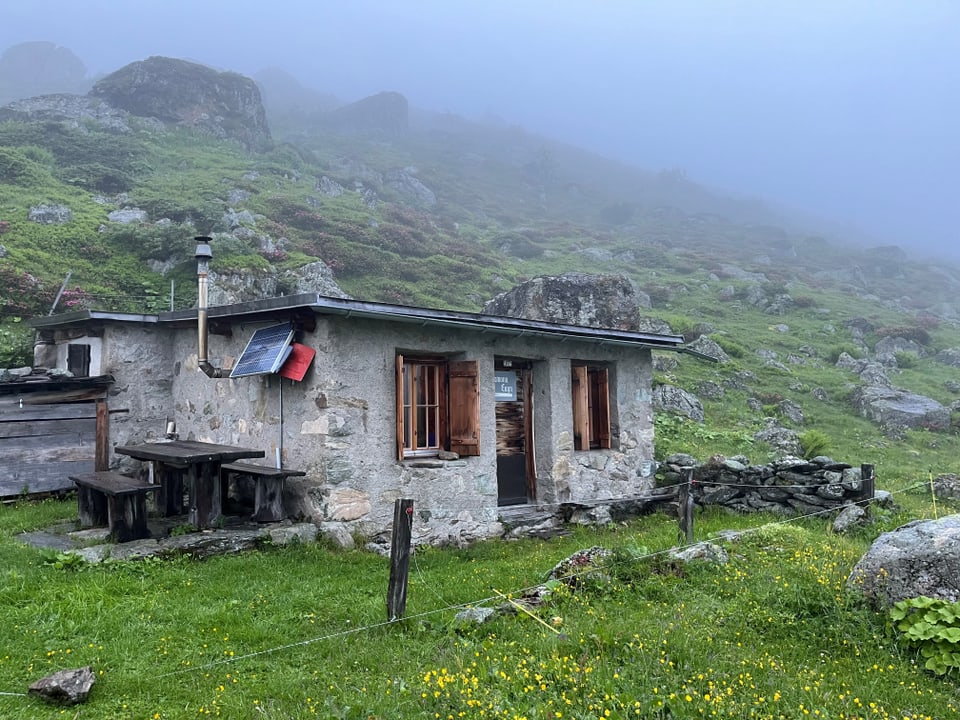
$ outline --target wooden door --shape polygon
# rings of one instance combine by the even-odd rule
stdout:
[[[496,409],[496,437],[498,492],[498,505],[524,504],[534,499],[536,494],[535,478],[533,473],[532,432],[532,402],[531,381],[532,375],[528,366],[513,360],[509,365],[499,361],[496,365],[498,379]],[[513,394],[503,391],[507,386],[512,390]]]

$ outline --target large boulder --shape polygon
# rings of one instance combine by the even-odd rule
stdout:
[[[726,363],[730,362],[730,358],[718,343],[705,335],[702,335],[691,342],[687,344],[687,349],[715,358],[719,363]]]
[[[947,430],[950,425],[950,413],[949,409],[933,399],[902,389],[880,385],[867,385],[856,388],[851,395],[851,402],[860,415],[876,423],[885,429],[894,430],[905,428],[915,429],[922,428],[938,431]]]
[[[662,384],[653,388],[652,400],[655,410],[686,417],[700,423],[704,422],[704,412],[702,404],[698,398],[682,389],[671,385]]]
[[[568,273],[561,276],[546,276],[534,278],[488,301],[483,308],[483,313],[487,314],[574,325],[632,331],[639,331],[638,295],[629,280],[621,275],[593,275],[581,273]]]
[[[104,99],[111,105],[141,117],[155,118],[165,123],[198,128],[222,138],[236,140],[250,149],[267,149],[272,143],[259,89],[254,81],[237,73],[217,71],[201,64],[164,57],[153,57],[132,63],[97,81],[89,95]]]
[[[847,580],[848,587],[859,590],[877,607],[888,607],[899,601],[920,596],[926,596],[952,602],[960,601],[960,515],[951,515],[935,520],[917,520],[881,535],[853,569]]]
[[[926,353],[922,345],[913,340],[897,336],[889,336],[881,339],[875,346],[874,351],[877,361],[886,366],[897,367],[897,355],[902,353],[907,354],[911,354],[919,358],[925,357]]]

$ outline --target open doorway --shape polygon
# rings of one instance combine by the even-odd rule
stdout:
[[[533,410],[532,365],[530,361],[512,358],[495,358],[496,438],[498,493],[498,505],[502,506],[528,503],[536,499],[536,481],[533,434]]]

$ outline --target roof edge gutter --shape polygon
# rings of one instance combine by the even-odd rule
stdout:
[[[691,355],[699,359],[715,363],[719,363],[720,359],[714,356],[686,347],[678,347],[675,352]]]

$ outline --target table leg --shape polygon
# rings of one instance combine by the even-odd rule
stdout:
[[[160,483],[160,490],[158,491],[157,504],[159,510],[163,516],[170,517],[180,515],[184,513],[183,502],[183,469],[170,466],[154,461],[154,481]]]
[[[221,505],[219,472],[220,464],[216,462],[206,462],[191,465],[188,471],[188,476],[190,487],[190,522],[200,529],[215,527],[219,524],[222,514]]]

